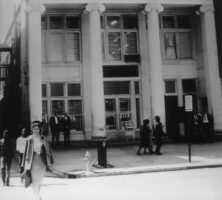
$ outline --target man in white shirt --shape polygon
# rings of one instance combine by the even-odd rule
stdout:
[[[25,151],[26,139],[25,135],[26,133],[26,128],[23,127],[21,130],[21,134],[22,134],[18,139],[17,137],[16,144],[16,150],[19,154],[19,161],[20,171],[20,175],[22,174],[24,170],[22,166],[21,167],[24,151]]]

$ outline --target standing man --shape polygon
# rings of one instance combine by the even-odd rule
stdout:
[[[70,145],[70,136],[71,124],[71,120],[69,116],[65,113],[64,114],[62,121],[62,129],[64,136],[64,147],[68,145],[69,147]]]
[[[155,116],[155,122],[153,126],[153,130],[154,136],[156,140],[156,149],[155,151],[156,155],[162,155],[162,153],[160,151],[162,144],[162,136],[164,135],[162,123],[160,122],[160,118],[159,116]]]
[[[139,148],[137,152],[137,155],[141,155],[140,153],[142,146],[144,149],[144,154],[148,153],[146,151],[147,147],[149,151],[151,153],[153,153],[152,146],[152,140],[151,142],[150,139],[151,137],[151,141],[152,139],[151,130],[149,126],[149,121],[150,120],[146,119],[144,121],[143,119],[143,124],[140,128],[140,144]]]
[[[52,140],[52,145],[56,144],[55,143],[55,139],[56,141],[57,147],[59,144],[59,129],[60,131],[59,121],[58,117],[54,114],[55,115],[51,117],[49,122],[50,130],[51,128]]]
[[[19,154],[19,158],[20,174],[20,178],[22,173],[23,173],[24,169],[22,166],[22,162],[24,151],[25,153],[26,137],[26,129],[27,128],[23,127],[21,129],[21,136],[17,138],[16,143],[16,150]],[[22,177],[21,179],[21,183],[23,181]]]
[[[13,156],[13,143],[9,136],[9,134],[8,130],[4,130],[3,135],[3,137],[0,141],[0,154],[1,170],[1,174],[4,187],[5,186],[9,186],[10,173],[12,160]]]

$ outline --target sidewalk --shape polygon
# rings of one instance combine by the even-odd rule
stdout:
[[[162,147],[162,151],[163,155],[160,156],[147,154],[138,156],[136,154],[139,145],[115,146],[107,147],[107,160],[110,164],[114,166],[113,168],[107,168],[99,169],[92,166],[92,164],[97,164],[97,148],[81,148],[57,149],[53,150],[53,153],[55,162],[54,166],[56,170],[63,171],[68,173],[70,178],[75,174],[78,178],[87,177],[94,177],[101,176],[120,175],[125,174],[170,171],[192,169],[200,168],[213,167],[222,167],[222,142],[220,142],[197,144],[192,144],[191,149],[191,163],[189,163],[188,156],[188,144],[164,144]],[[86,151],[90,152],[91,155],[90,160],[90,169],[91,170],[87,171],[86,166],[86,161],[83,160]],[[12,176],[19,176],[18,163],[14,160],[12,168]],[[52,176],[51,174],[47,173],[47,176]]]

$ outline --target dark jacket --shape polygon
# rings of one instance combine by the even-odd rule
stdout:
[[[140,137],[142,146],[148,146],[149,144],[149,134],[151,134],[151,130],[149,126],[145,125],[142,125],[140,128]]]
[[[162,128],[162,124],[163,123],[159,122],[153,125],[153,133],[156,138],[160,138],[164,135],[163,126]]]
[[[13,143],[11,139],[9,138],[2,138],[0,141],[0,157],[4,157],[8,159],[12,159],[14,154],[13,147]]]

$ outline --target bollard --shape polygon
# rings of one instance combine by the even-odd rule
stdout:
[[[90,173],[90,165],[91,159],[91,155],[89,151],[86,151],[85,155],[84,156],[83,161],[86,161],[86,172],[87,174]]]

